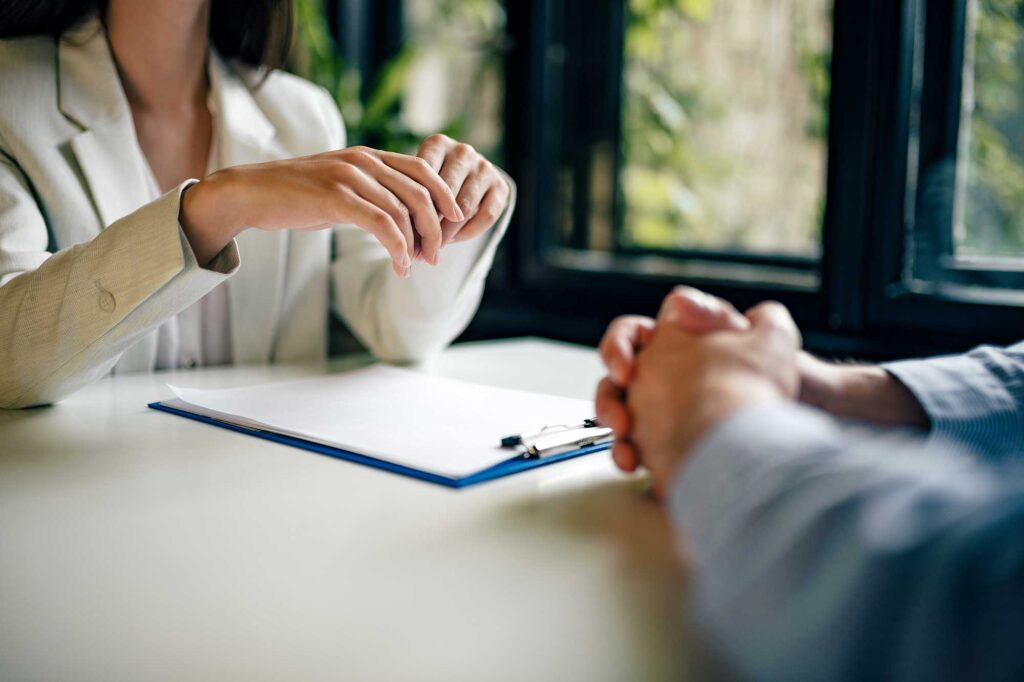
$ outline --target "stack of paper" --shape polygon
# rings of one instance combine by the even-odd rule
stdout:
[[[380,365],[341,374],[254,387],[208,390],[171,387],[178,399],[154,405],[260,431],[299,439],[454,479],[469,476],[515,457],[516,453],[500,447],[500,438],[513,434],[534,434],[547,427],[578,424],[593,416],[593,402],[478,385]]]

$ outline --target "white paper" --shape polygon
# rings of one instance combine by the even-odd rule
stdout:
[[[409,370],[380,365],[330,376],[260,386],[217,390],[188,389],[169,386],[188,410],[241,425],[293,436],[440,475],[457,478],[473,474],[515,456],[512,451],[499,447],[502,436],[536,433],[549,426],[578,424],[594,415],[593,402],[492,387],[431,376]]]

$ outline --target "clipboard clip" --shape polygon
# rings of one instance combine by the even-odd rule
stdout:
[[[501,447],[517,449],[525,459],[537,459],[575,450],[584,447],[611,442],[613,435],[612,429],[600,425],[594,417],[575,425],[555,425],[543,427],[538,433],[530,435],[512,435],[501,439]]]

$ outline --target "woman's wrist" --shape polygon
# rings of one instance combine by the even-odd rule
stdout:
[[[234,192],[230,173],[219,172],[183,190],[179,215],[179,222],[186,237],[200,266],[205,267],[241,232],[243,223],[237,220],[238,213],[232,209]]]

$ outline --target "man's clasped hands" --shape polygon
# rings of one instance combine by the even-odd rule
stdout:
[[[656,320],[640,316],[623,316],[612,322],[598,348],[608,373],[597,387],[596,404],[598,420],[614,430],[613,458],[619,468],[630,473],[641,466],[650,472],[656,491],[666,491],[671,478],[683,466],[698,443],[719,423],[742,409],[766,402],[799,400],[803,383],[805,398],[815,394],[816,385],[826,379],[819,370],[825,366],[801,351],[801,334],[785,306],[775,302],[761,303],[742,314],[726,301],[689,287],[677,287],[664,301]]]

